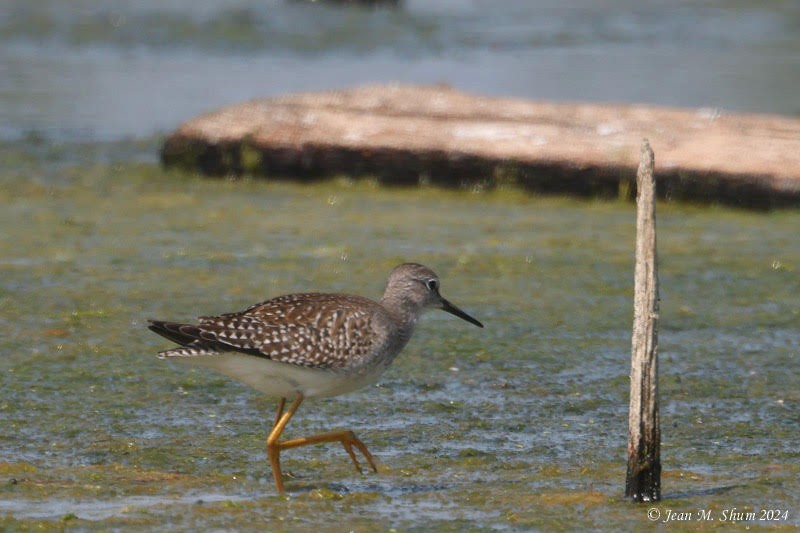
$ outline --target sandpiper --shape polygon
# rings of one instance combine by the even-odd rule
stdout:
[[[341,442],[358,471],[362,471],[353,448],[361,452],[372,469],[378,471],[368,448],[351,430],[345,430],[280,441],[282,431],[305,398],[330,397],[353,391],[376,381],[408,342],[421,312],[430,308],[442,309],[479,327],[484,325],[439,295],[439,277],[429,268],[417,263],[404,263],[392,269],[381,302],[349,294],[304,293],[281,296],[251,306],[241,312],[199,317],[197,324],[150,320],[149,329],[181,346],[160,352],[158,358],[184,361],[212,368],[279,400],[275,421],[265,443],[277,490],[285,492],[280,464],[280,450],[324,442]],[[285,411],[287,398],[294,399]]]

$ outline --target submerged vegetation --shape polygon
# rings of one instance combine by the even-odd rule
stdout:
[[[63,146],[31,142],[0,146],[0,319],[4,332],[0,342],[0,530],[206,529],[339,529],[343,523],[353,530],[588,529],[647,527],[649,509],[623,501],[631,315],[634,209],[630,202],[538,197],[501,187],[484,192],[388,188],[343,177],[307,185],[248,179],[212,180],[160,169],[151,158],[156,141]],[[659,251],[662,299],[660,332],[663,488],[662,513],[710,510],[719,520],[724,510],[788,509],[784,524],[800,524],[795,505],[800,482],[796,444],[800,339],[800,249],[796,237],[800,211],[763,213],[664,203],[659,206]],[[166,345],[144,328],[147,317],[190,319],[197,315],[237,310],[258,299],[301,290],[343,291],[378,297],[389,269],[403,260],[423,261],[442,275],[443,291],[487,325],[479,331],[439,313],[424,317],[415,338],[376,387],[344,397],[308,403],[289,429],[298,435],[326,428],[353,427],[375,454],[380,473],[359,476],[340,449],[330,446],[297,449],[285,453],[288,497],[275,494],[263,447],[275,402],[214,372],[164,363],[152,355]]]

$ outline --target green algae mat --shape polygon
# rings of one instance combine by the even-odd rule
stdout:
[[[743,527],[768,523],[794,529],[800,526],[800,445],[800,297],[800,211],[755,212],[662,203],[658,208],[661,297],[660,345],[663,502],[635,505],[623,500],[632,301],[634,207],[631,203],[535,197],[512,191],[475,192],[432,188],[386,188],[341,177],[310,185],[260,180],[213,180],[162,170],[131,143],[108,152],[101,146],[1,147],[0,159],[0,531],[241,530],[396,531],[661,529],[666,521],[679,530]],[[358,474],[339,445],[299,448],[282,454],[288,494],[276,495],[263,445],[276,402],[212,371],[159,361],[154,354],[170,345],[146,329],[147,318],[190,320],[199,315],[232,311],[279,294],[308,290],[350,292],[378,298],[390,268],[403,261],[424,262],[442,277],[442,293],[486,324],[482,331],[441,312],[424,316],[409,346],[376,385],[347,396],[305,403],[287,430],[287,438],[335,428],[353,428],[377,458],[379,473]]]

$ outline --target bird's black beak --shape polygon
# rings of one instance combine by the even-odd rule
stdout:
[[[483,324],[479,321],[466,313],[442,297],[441,299],[442,306],[441,309],[458,317],[479,327],[484,328]]]

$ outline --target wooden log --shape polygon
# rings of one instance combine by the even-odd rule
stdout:
[[[647,502],[660,501],[661,495],[660,428],[658,386],[657,330],[659,307],[659,296],[657,266],[654,155],[646,139],[642,145],[637,177],[637,228],[635,254],[634,318],[633,323],[630,386],[628,460],[625,495],[634,502]]]
[[[250,175],[281,179],[308,180],[339,174],[371,177],[388,184],[414,185],[422,183],[465,188],[518,187],[535,193],[632,198],[635,191],[636,151],[643,136],[649,138],[659,153],[658,195],[664,198],[755,207],[800,206],[800,119],[775,116],[731,113],[708,109],[691,110],[639,105],[611,105],[546,102],[472,95],[444,86],[377,85],[342,91],[295,94],[237,104],[189,120],[166,138],[161,154],[163,165],[211,175]]]

